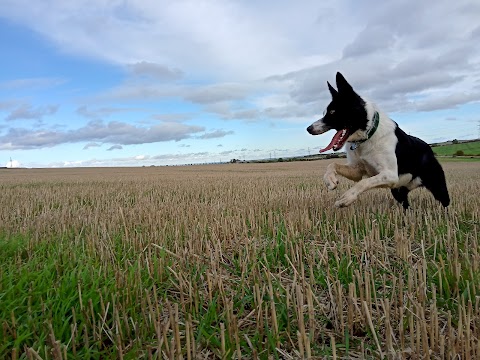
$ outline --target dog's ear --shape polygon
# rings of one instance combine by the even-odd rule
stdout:
[[[329,91],[330,91],[332,98],[332,99],[336,97],[338,94],[337,90],[327,81]]]
[[[336,82],[338,90],[338,92],[345,95],[349,93],[354,93],[354,91],[352,87],[346,80],[343,75],[339,72],[337,72],[336,77]]]

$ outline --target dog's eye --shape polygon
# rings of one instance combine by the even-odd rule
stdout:
[[[329,112],[330,114],[334,114],[335,112],[335,110],[330,110]]]

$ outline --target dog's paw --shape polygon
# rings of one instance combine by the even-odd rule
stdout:
[[[346,192],[335,202],[335,207],[339,208],[346,207],[350,205],[357,199],[357,195],[355,191],[350,190]]]
[[[329,190],[334,190],[337,186],[339,182],[334,172],[326,172],[324,176],[324,181],[326,185]]]

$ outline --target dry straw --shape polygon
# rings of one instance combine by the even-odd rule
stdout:
[[[120,169],[11,170],[0,172],[0,258],[2,265],[0,272],[0,357],[18,359],[116,358],[179,359],[292,359],[305,358],[480,359],[480,255],[479,222],[480,163],[444,163],[453,203],[446,211],[423,189],[411,193],[412,210],[404,211],[384,188],[363,194],[353,206],[340,210],[333,207],[335,199],[352,184],[343,180],[338,191],[327,192],[321,179],[328,161],[303,163],[259,164]]]

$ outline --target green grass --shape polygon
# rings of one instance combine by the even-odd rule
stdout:
[[[0,317],[3,321],[4,328],[0,343],[0,354],[5,354],[12,349],[45,349],[45,345],[55,348],[54,342],[70,345],[69,358],[105,358],[118,356],[114,342],[114,337],[108,329],[114,324],[112,309],[106,309],[107,304],[111,304],[115,295],[118,302],[124,304],[124,315],[130,318],[136,326],[143,329],[143,342],[153,336],[153,330],[140,315],[139,303],[122,299],[124,292],[117,284],[114,264],[105,266],[95,254],[85,250],[82,246],[72,246],[71,239],[52,239],[33,246],[29,246],[30,239],[17,237],[13,243],[17,248],[13,252],[10,238],[0,237],[0,248],[9,247],[9,251],[0,253],[0,259],[3,269],[0,273]],[[128,290],[130,294],[142,294],[144,288],[151,289],[152,282],[145,268],[141,269],[133,263],[133,266],[124,269],[126,282],[138,285],[137,291]],[[125,353],[126,356],[135,355],[139,344],[134,343],[130,350]],[[103,331],[99,331],[99,324],[103,322]],[[152,332],[149,337],[147,328]]]
[[[438,160],[441,162],[458,162],[471,163],[480,162],[480,156],[469,157],[467,156],[463,156],[457,157],[459,156],[452,157],[446,157],[441,156],[443,157],[438,157]]]
[[[450,156],[455,155],[457,151],[462,151],[466,156],[471,155],[476,156],[480,155],[480,141],[474,141],[476,142],[462,143],[439,146],[432,147],[432,149],[436,155],[445,156]]]

